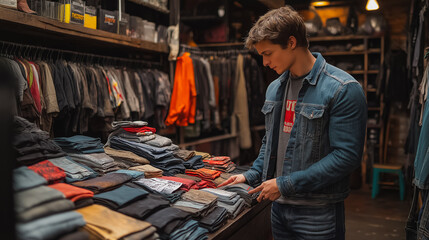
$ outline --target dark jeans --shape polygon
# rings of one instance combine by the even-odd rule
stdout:
[[[281,204],[274,202],[272,205],[271,219],[272,225],[272,231],[274,239],[303,240],[345,240],[345,225],[344,202],[322,206],[299,206],[295,205]]]
[[[410,210],[406,226],[406,240],[429,240],[429,210],[428,206],[429,202],[428,194],[428,190],[422,190],[414,186],[414,191],[412,204]],[[421,209],[418,208],[418,199],[420,190],[423,204]]]

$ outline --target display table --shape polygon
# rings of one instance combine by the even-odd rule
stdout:
[[[262,202],[261,202],[250,208],[247,208],[240,214],[234,219],[229,219],[225,225],[217,231],[213,233],[208,235],[210,239],[217,240],[226,239],[233,240],[235,239],[240,240],[244,239],[248,240],[255,239],[255,240],[272,239],[271,228],[271,208],[272,202],[267,200]]]

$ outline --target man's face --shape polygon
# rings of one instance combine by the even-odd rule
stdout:
[[[290,69],[293,64],[295,60],[294,52],[293,51],[293,46],[289,43],[292,41],[289,41],[286,48],[282,48],[282,46],[278,44],[274,44],[269,40],[263,40],[253,45],[257,51],[263,58],[263,65],[269,67],[275,71],[279,74],[281,74]]]

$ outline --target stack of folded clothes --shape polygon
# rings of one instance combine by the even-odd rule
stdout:
[[[199,223],[197,221],[190,219],[192,220],[189,220],[181,227],[172,232],[169,237],[170,240],[183,240],[187,239],[192,240],[201,240],[208,239],[208,238],[207,234],[208,230],[202,227],[199,227]]]
[[[120,150],[109,148],[111,147],[105,147],[104,149],[106,154],[113,158],[114,160],[120,168],[127,169],[134,166],[138,166],[148,164],[150,163],[147,159],[139,156],[131,152],[127,151]]]
[[[155,138],[156,129],[154,128],[147,127],[148,123],[143,121],[114,121],[112,124],[113,131],[109,134],[106,146],[110,146],[110,141],[113,136],[119,137],[130,141],[135,142],[141,143],[146,142]]]
[[[114,160],[105,153],[103,151],[103,153],[81,154],[76,154],[70,153],[68,154],[70,158],[74,161],[87,166],[99,173],[104,174],[113,171],[118,170],[119,168]]]
[[[156,190],[160,190],[160,186],[152,188],[149,186],[144,185],[146,184],[140,183],[139,183],[137,179],[136,181],[127,183],[126,185],[134,188],[138,188],[143,189],[151,193],[162,196],[163,198],[167,200],[171,203],[173,203],[177,201],[181,198],[181,196],[185,191],[179,189],[171,192],[172,191],[168,191],[160,192]],[[168,181],[166,180],[158,179],[161,181]],[[172,193],[167,193],[170,192]]]
[[[62,182],[65,180],[66,174],[64,170],[58,167],[53,164],[48,160],[46,160],[32,165],[28,167],[30,169],[37,173],[43,177],[48,181],[48,184],[59,183],[57,182]]]
[[[75,207],[75,208],[79,208],[91,205],[94,201],[93,200],[94,193],[93,192],[83,188],[73,186],[69,184],[63,183],[56,183],[48,186],[61,192],[68,199],[74,203]]]
[[[133,178],[130,175],[122,173],[108,173],[106,175],[82,181],[79,181],[71,183],[72,185],[83,188],[87,189],[97,194],[101,192],[109,191],[119,187],[120,186]]]
[[[184,165],[186,169],[195,169],[193,170],[199,169],[204,167],[204,161],[203,163],[202,158],[200,155],[196,155],[183,162]]]
[[[235,192],[241,196],[244,200],[246,205],[250,207],[257,203],[257,201],[256,200],[259,194],[260,193],[249,194],[248,192],[254,188],[244,183],[240,183],[238,184],[224,186],[219,189],[221,189],[232,192]]]
[[[54,239],[74,231],[78,228],[84,226],[85,222],[80,214],[72,211],[76,206],[59,191],[45,186],[48,182],[42,177],[26,167],[21,167],[14,170],[13,175],[13,188],[15,192],[14,196],[16,217],[17,222],[16,227],[16,235],[17,239]]]
[[[25,165],[30,165],[48,159],[60,157],[65,156],[65,152],[53,141],[49,139],[49,133],[41,130],[34,124],[30,122],[23,118],[15,116],[14,119],[14,126],[15,134],[12,140],[13,147],[15,151],[16,159],[20,164]]]
[[[137,166],[129,168],[129,170],[131,170],[140,171],[144,173],[145,178],[148,178],[161,177],[163,173],[163,171],[148,164],[147,165]]]
[[[205,191],[213,194],[217,196],[218,200],[217,205],[224,208],[228,211],[229,215],[231,218],[235,218],[244,208],[245,204],[244,199],[243,199],[235,192],[226,191],[221,189],[202,189],[200,190]]]
[[[210,158],[211,156],[209,153],[196,151],[195,154],[196,155],[197,155],[201,156],[203,160],[206,159]]]
[[[227,172],[232,172],[236,167],[235,163],[232,162],[230,158],[231,157],[225,156],[215,156],[217,157],[213,157],[206,159],[203,160],[205,167],[206,168],[219,171],[229,173]]]
[[[59,145],[65,152],[70,153],[83,154],[100,153],[104,153],[103,145],[102,144],[99,138],[94,138],[86,136],[80,135],[74,135],[76,136],[68,137],[60,137],[54,138],[55,143]]]
[[[216,231],[223,226],[226,222],[228,218],[228,212],[225,208],[217,206],[212,212],[205,217],[199,220],[199,225],[205,228],[210,232],[212,232]]]
[[[185,161],[189,160],[190,159],[195,156],[195,151],[191,151],[182,149],[178,149],[173,152],[174,156],[180,158]]]
[[[194,176],[198,177],[204,180],[213,180],[220,176],[221,172],[219,171],[202,168],[200,169],[195,170],[191,169],[187,169],[185,172],[187,175]]]
[[[92,178],[97,177],[98,175],[95,171],[85,165],[76,163],[67,156],[65,157],[55,158],[47,160],[56,166],[64,170],[66,175],[65,180],[68,184],[69,183],[77,181],[81,181]]]
[[[132,177],[132,179],[144,178],[144,172],[140,171],[130,170],[125,169],[122,169],[118,170],[112,173],[123,173],[128,175]]]
[[[206,216],[213,211],[216,205],[217,201],[217,197],[210,193],[198,190],[192,189],[182,195],[182,199],[173,204],[173,207],[178,208],[190,213],[195,217]]]
[[[156,230],[150,223],[132,218],[97,204],[93,204],[93,205],[75,210],[81,214],[82,214],[87,224],[82,228],[89,233],[92,239],[157,239]]]
[[[118,187],[120,188],[94,195],[94,202],[101,205],[105,206],[113,210],[116,210],[128,204],[136,201],[145,197],[149,193],[142,189],[136,189],[131,187],[125,186]]]
[[[151,178],[147,179],[145,178],[143,179],[139,179],[133,182],[136,184],[141,185],[147,188],[149,188],[153,191],[161,193],[170,194],[179,189],[182,185],[183,184],[175,181],[157,178]]]
[[[119,212],[132,217],[143,220],[150,216],[152,214],[162,209],[170,206],[170,202],[166,200],[161,196],[156,194],[150,193],[144,198],[129,204],[117,210]]]
[[[192,217],[189,213],[176,208],[171,207],[167,207],[160,210],[154,213],[144,220],[150,223],[157,228],[157,232],[161,234],[160,235],[161,239],[168,239],[172,232],[179,228]]]

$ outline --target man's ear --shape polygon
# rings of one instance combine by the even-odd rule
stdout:
[[[295,49],[297,45],[297,41],[295,37],[294,36],[290,36],[288,40],[288,47],[289,47],[293,50]]]

